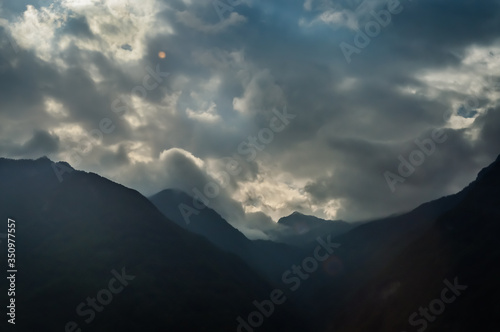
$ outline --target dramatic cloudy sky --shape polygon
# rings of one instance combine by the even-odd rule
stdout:
[[[460,190],[500,153],[500,0],[402,0],[399,4],[391,2],[390,24],[377,25],[372,13],[387,9],[388,1],[326,0],[222,0],[214,3],[209,0],[3,0],[0,5],[0,156],[14,158],[36,158],[45,155],[55,161],[64,160],[76,168],[97,173],[149,195],[166,188],[179,188],[193,194],[193,187],[202,190],[208,182],[219,184],[220,192],[209,204],[252,238],[263,236],[259,229],[296,210],[306,214],[351,221],[372,218],[410,209],[421,203]],[[384,176],[386,171],[398,176],[399,157],[407,158],[417,147],[414,141],[430,139],[435,128],[444,130],[436,147],[404,182],[397,182],[392,191]],[[269,125],[276,113],[286,112],[296,116],[270,139]],[[221,173],[231,160],[238,160],[241,173],[225,177]],[[267,143],[256,142],[260,149],[248,147],[248,137],[260,134]],[[148,72],[160,71],[156,81]],[[255,155],[240,151],[256,150]]]

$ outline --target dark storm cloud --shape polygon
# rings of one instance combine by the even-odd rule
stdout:
[[[437,198],[458,190],[467,185],[475,175],[475,171],[483,165],[481,160],[476,160],[477,154],[470,142],[464,138],[464,131],[450,130],[445,130],[442,136],[447,138],[441,143],[434,142],[435,149],[428,155],[424,154],[423,163],[414,167],[415,171],[402,182],[395,185],[396,191],[392,192],[384,176],[386,171],[399,175],[398,168],[401,163],[399,156],[408,161],[412,151],[423,151],[413,140],[398,144],[378,144],[360,140],[334,138],[329,140],[329,145],[332,152],[332,159],[339,161],[332,166],[332,176],[320,178],[306,185],[306,191],[321,204],[332,198],[340,199],[343,203],[338,217],[350,220],[367,219],[375,215],[382,216],[389,211],[404,211],[413,208],[429,199],[429,194]],[[428,131],[415,139],[419,142],[428,142],[432,137],[432,132]]]
[[[98,127],[102,118],[110,118],[116,122],[116,134],[103,136],[104,142],[111,143],[120,141],[119,136],[126,137],[128,129],[127,125],[111,111],[111,105],[116,92],[110,90],[106,93],[102,93],[89,77],[88,72],[78,66],[83,58],[90,58],[104,75],[111,79],[115,78],[123,82],[124,74],[117,74],[115,68],[98,54],[83,54],[79,52],[72,52],[71,47],[65,55],[68,64],[72,66],[61,73],[56,67],[45,63],[33,57],[33,54],[23,51],[15,58],[18,62],[16,68],[5,66],[0,81],[0,87],[2,94],[0,101],[0,117],[3,122],[11,121],[19,125],[15,128],[5,128],[5,135],[15,139],[17,135],[35,128],[47,130],[55,126],[63,126],[67,124],[77,123],[82,126],[87,133]],[[44,103],[47,98],[52,98],[63,105],[68,112],[68,116],[61,118],[55,118],[45,110]],[[4,49],[2,53],[9,53],[9,49]],[[60,142],[64,144],[73,144],[70,142]],[[8,54],[5,58],[13,58]]]
[[[498,155],[498,95],[484,89],[476,94],[476,109],[461,107],[470,95],[472,88],[450,88],[451,84],[438,86],[425,75],[442,72],[442,78],[454,72],[462,73],[472,82],[485,82],[488,64],[500,60],[497,53],[500,27],[500,5],[499,1],[401,0],[402,10],[348,64],[339,46],[341,42],[352,43],[356,32],[347,26],[319,20],[322,14],[355,7],[352,2],[279,0],[271,2],[242,3],[226,13],[222,22],[210,2],[165,1],[162,11],[149,16],[156,20],[144,37],[129,38],[130,14],[112,22],[102,19],[99,33],[95,33],[94,13],[81,11],[69,15],[51,41],[54,52],[45,58],[32,46],[15,53],[5,38],[1,39],[0,64],[0,147],[5,155],[46,153],[61,156],[79,150],[79,138],[62,130],[76,125],[87,133],[99,127],[101,119],[110,118],[116,129],[85,153],[80,167],[100,173],[149,194],[173,186],[188,192],[213,180],[208,170],[220,170],[229,156],[246,159],[237,153],[239,144],[268,126],[274,110],[286,109],[297,117],[268,144],[255,160],[241,163],[242,173],[230,178],[230,183],[215,203],[221,213],[236,220],[245,219],[253,225],[266,225],[268,220],[260,213],[245,215],[243,206],[260,208],[267,213],[286,214],[294,210],[326,216],[320,209],[334,199],[339,205],[338,216],[350,220],[373,217],[409,209],[420,203],[458,190],[474,178],[476,172]],[[474,124],[445,131],[448,138],[392,194],[383,176],[386,171],[397,172],[399,154],[406,157],[415,149],[415,139],[426,140],[434,129],[446,125],[444,115],[451,111],[463,118],[477,117]],[[142,86],[149,69],[157,67],[171,75],[142,97],[131,99],[133,88]],[[2,4],[2,16],[17,23],[29,2],[8,1]],[[492,49],[484,61],[470,64],[470,49]],[[265,196],[271,189],[277,188],[284,173],[297,182],[285,185],[281,195]],[[120,115],[111,110],[113,102],[125,96],[127,111]],[[48,109],[47,100],[61,103],[65,113],[61,117]],[[385,1],[369,2],[377,12],[386,7]],[[370,17],[352,13],[363,25]],[[158,59],[159,51],[165,52],[165,59]],[[139,24],[131,32],[142,29]],[[233,200],[236,196],[244,206]]]
[[[58,151],[59,142],[59,138],[44,131],[36,131],[31,139],[22,146],[21,151],[19,151],[19,155],[31,155],[36,153],[41,154],[46,154]]]
[[[491,108],[484,114],[478,117],[476,121],[476,125],[480,131],[480,135],[478,143],[478,147],[485,152],[489,156],[493,156],[499,153],[500,132],[499,128],[500,124],[500,106],[495,108]]]
[[[121,144],[116,152],[104,152],[102,157],[99,160],[99,165],[105,168],[110,168],[119,167],[130,163],[130,159],[128,155],[127,147],[125,144]]]
[[[3,155],[14,157],[27,157],[36,159],[46,155],[49,155],[57,151],[59,147],[59,139],[56,135],[52,135],[46,131],[40,130],[36,130],[31,138],[26,142],[24,144],[18,145],[14,143],[4,143],[0,145],[0,149]]]

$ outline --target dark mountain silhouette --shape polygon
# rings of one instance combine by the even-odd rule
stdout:
[[[500,318],[499,291],[495,285],[500,278],[500,245],[500,158],[480,172],[475,181],[458,193],[426,203],[407,213],[353,225],[338,221],[329,221],[295,213],[278,221],[289,229],[275,237],[284,243],[266,241],[251,241],[210,208],[202,209],[187,225],[178,209],[179,204],[192,202],[190,195],[174,190],[162,191],[148,200],[137,192],[96,175],[78,171],[64,174],[62,183],[58,181],[50,160],[44,158],[34,161],[0,159],[0,219],[16,219],[16,246],[19,269],[16,294],[18,331],[61,331],[69,320],[77,322],[83,330],[100,331],[120,330],[129,331],[236,331],[236,316],[247,317],[255,308],[252,301],[268,299],[272,288],[287,289],[280,276],[292,266],[304,264],[306,257],[312,257],[317,244],[316,237],[329,238],[341,246],[304,279],[296,291],[286,293],[288,300],[255,331],[422,331],[470,331],[479,328],[488,331],[496,331]],[[88,324],[74,311],[78,305],[107,286],[114,270],[119,271],[123,268],[135,278]],[[445,288],[454,301],[445,304],[441,299]],[[6,301],[5,291],[0,297]],[[5,269],[0,275],[5,280]]]
[[[208,207],[197,211],[198,214],[192,214],[187,223],[182,215],[179,206],[184,203],[187,206],[192,207],[193,198],[182,191],[173,189],[166,189],[150,197],[149,200],[167,217],[183,228],[204,236],[217,246],[222,249],[233,252],[245,252],[253,243],[238,230],[231,225],[212,209]]]
[[[180,211],[179,206],[181,204],[188,206],[192,206],[193,198],[180,190],[166,189],[156,194],[149,198],[154,205],[168,218],[172,220],[185,229],[205,237],[219,248],[235,254],[242,258],[251,266],[273,283],[280,283],[282,274],[292,264],[300,259],[302,251],[296,248],[282,244],[264,240],[256,240],[252,241],[247,238],[238,230],[231,225],[215,211],[208,207],[197,211],[198,214],[192,214],[189,219],[189,223],[186,222]]]
[[[278,223],[287,227],[284,231],[272,232],[273,237],[278,241],[289,244],[303,246],[312,242],[319,236],[326,234],[329,234],[334,237],[345,233],[357,226],[357,224],[349,223],[339,220],[326,220],[312,216],[302,214],[298,212],[295,212],[290,215],[279,219]]]
[[[327,331],[468,331],[480,329],[490,331],[498,329],[500,306],[498,300],[500,293],[497,284],[500,279],[500,247],[497,242],[500,234],[500,156],[494,163],[480,172],[476,180],[459,193],[423,205],[407,214],[366,224],[338,238],[343,245],[339,250],[339,255],[344,263],[344,275],[337,280],[323,287],[318,293],[326,296],[317,298],[322,309],[319,316],[328,316]],[[455,288],[446,298],[456,295],[452,303],[446,303],[441,298],[445,288]],[[452,284],[465,285],[467,290],[460,290],[461,286],[448,287]],[[335,303],[324,299],[332,297],[337,298]]]
[[[247,317],[255,308],[253,301],[268,299],[272,289],[270,285],[236,256],[220,250],[203,238],[186,231],[162,215],[151,202],[137,192],[94,174],[77,171],[63,174],[63,181],[59,182],[52,167],[53,163],[45,157],[36,161],[0,159],[0,219],[5,226],[9,217],[16,221],[16,258],[18,271],[16,283],[16,331],[64,331],[67,322],[74,321],[84,331],[236,331],[238,316]],[[115,294],[110,303],[95,310],[95,319],[91,320],[89,315],[77,315],[76,308],[89,297],[100,297],[107,303],[108,299],[101,290],[111,288],[110,280],[116,276],[113,271],[133,276],[119,294]],[[288,301],[276,308],[275,314],[265,320],[259,330],[276,331],[283,328],[294,331],[305,329],[299,316]],[[7,291],[2,291],[2,303],[7,304]],[[5,267],[1,273],[2,280],[6,280]],[[60,162],[57,167],[70,167]],[[1,324],[7,326],[5,316]]]
[[[278,220],[278,223],[284,225],[291,227],[299,227],[298,231],[302,232],[301,229],[302,227],[307,226],[310,228],[316,228],[328,223],[333,223],[334,221],[322,219],[317,217],[303,214],[296,211],[291,214],[287,216],[283,217]],[[337,221],[340,222],[342,221]]]

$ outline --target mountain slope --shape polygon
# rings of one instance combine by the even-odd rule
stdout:
[[[180,211],[179,207],[182,203],[191,207],[193,198],[180,190],[166,189],[148,198],[163,214],[183,228],[193,232],[204,236],[217,246],[222,249],[233,252],[242,252],[248,249],[252,242],[247,238],[238,230],[231,225],[216,212],[208,207],[199,211],[199,214],[194,214],[190,216],[189,223],[185,221]]]
[[[187,224],[179,209],[180,204],[192,205],[193,198],[182,191],[170,189],[166,189],[156,194],[149,198],[152,203],[168,218],[177,223],[178,225],[187,230],[203,236],[218,247],[222,249],[237,255],[273,283],[277,284],[281,283],[282,273],[302,257],[302,251],[296,248],[279,243],[264,240],[252,241],[247,238],[238,230],[232,226],[216,212],[208,207],[198,211],[198,214],[191,215]]]
[[[448,198],[455,201],[451,208],[436,217],[419,221],[429,225],[426,230],[415,235],[394,239],[391,245],[395,255],[386,255],[387,251],[372,256],[360,268],[370,276],[356,286],[351,286],[348,292],[337,289],[333,293],[344,299],[338,306],[334,305],[330,314],[331,319],[327,331],[355,331],[359,330],[382,331],[397,330],[418,331],[447,331],[496,330],[500,321],[498,314],[500,307],[498,300],[500,293],[496,285],[500,277],[500,247],[497,242],[500,234],[500,156],[494,163],[480,172],[476,180],[458,194]],[[456,290],[454,300],[446,304],[445,289]],[[359,281],[351,271],[347,278]],[[431,306],[429,316],[422,311]],[[376,263],[382,266],[378,270],[371,267]],[[427,209],[433,204],[429,202]],[[462,286],[448,286],[455,284]]]
[[[269,298],[271,287],[236,256],[221,251],[202,238],[187,232],[166,218],[144,197],[137,192],[112,182],[97,175],[76,171],[64,175],[61,184],[57,179],[50,160],[44,158],[34,161],[0,159],[0,219],[3,225],[10,217],[16,222],[16,256],[18,267],[16,290],[17,313],[15,331],[53,331],[64,330],[67,323],[73,320],[82,330],[101,331],[235,331],[238,325],[236,318],[255,310],[253,301]],[[99,296],[115,275],[113,271],[133,276],[133,280],[103,308],[94,310],[95,318],[91,319],[90,315],[77,315],[76,308],[89,297]],[[283,327],[298,331],[303,324],[286,302],[278,308],[275,314],[265,321],[260,329],[270,331]],[[2,292],[2,303],[6,303],[6,292]],[[2,281],[7,277],[3,268]],[[3,255],[6,249],[1,243]]]

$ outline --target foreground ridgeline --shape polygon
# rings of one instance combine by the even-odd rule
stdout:
[[[15,331],[23,332],[86,331],[234,331],[234,317],[252,309],[252,302],[256,296],[265,298],[272,289],[271,285],[240,259],[217,248],[201,237],[181,228],[166,218],[144,197],[135,191],[96,175],[74,170],[61,183],[54,175],[50,160],[43,158],[35,161],[0,159],[0,182],[5,190],[0,190],[0,217],[6,222],[9,217],[16,222],[16,259],[18,271],[15,282]],[[303,330],[305,326],[290,304],[284,305],[266,324],[261,331],[275,331],[284,325],[289,332]],[[7,293],[6,275],[1,283],[2,293]],[[2,325],[7,323],[8,316],[4,314]],[[5,226],[0,233],[7,232]],[[2,239],[1,247],[7,242]]]
[[[341,332],[364,331],[454,331],[495,330],[498,326],[498,298],[500,294],[496,286],[500,277],[498,240],[500,233],[500,159],[481,171],[474,182],[460,192],[422,205],[407,213],[358,224],[324,220],[295,213],[279,221],[283,233],[268,234],[281,242],[251,241],[213,210],[207,207],[186,224],[177,207],[193,198],[176,190],[165,190],[148,199],[137,192],[94,174],[75,170],[67,163],[54,163],[45,157],[37,160],[0,160],[0,220],[4,220],[0,235],[0,244],[5,254],[2,280],[4,311],[2,330],[47,332],[116,331],[332,331]],[[54,166],[68,170],[62,182],[54,176]],[[433,146],[426,140],[426,151]]]

